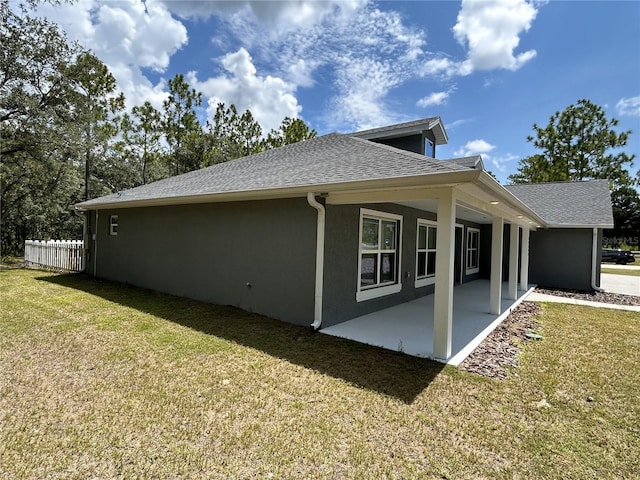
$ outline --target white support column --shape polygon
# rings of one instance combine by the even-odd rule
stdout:
[[[491,261],[490,284],[490,314],[501,314],[501,297],[502,279],[503,223],[503,219],[499,217],[494,217],[492,227]]]
[[[446,360],[451,356],[452,342],[453,298],[454,268],[455,234],[455,218],[456,210],[454,192],[449,189],[449,193],[438,197],[437,216],[437,236],[435,292],[434,297],[433,356],[439,359]]]
[[[522,227],[522,234],[521,257],[520,284],[520,289],[525,291],[528,289],[529,277],[528,279],[529,257],[529,235],[530,231],[528,227]]]
[[[519,244],[519,226],[515,223],[511,223],[510,226],[509,260],[509,278],[508,291],[510,299],[515,300],[518,298],[517,289],[518,291],[518,266]]]

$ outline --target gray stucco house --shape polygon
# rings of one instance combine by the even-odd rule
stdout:
[[[490,311],[500,314],[503,278],[508,284],[506,295],[514,298],[531,284],[586,290],[598,288],[602,229],[613,227],[608,181],[502,186],[485,171],[480,157],[436,160],[436,146],[447,143],[447,135],[439,116],[351,134],[330,134],[77,204],[76,209],[85,212],[86,272],[99,277],[218,304],[227,304],[314,329],[334,325],[375,311],[433,294],[433,311],[424,316],[433,322],[433,358],[446,359],[451,356],[454,286],[489,278]]]

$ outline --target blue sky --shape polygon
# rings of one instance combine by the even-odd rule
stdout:
[[[201,118],[212,116],[217,102],[234,103],[241,110],[250,109],[265,131],[277,127],[285,116],[299,116],[320,133],[347,132],[432,116],[441,116],[449,136],[449,144],[438,149],[438,159],[481,153],[487,167],[503,182],[517,168],[518,160],[535,152],[526,139],[535,123],[546,125],[551,115],[584,97],[605,108],[608,116],[620,120],[620,130],[634,130],[627,153],[640,154],[640,1],[530,1],[518,0],[373,2],[365,0],[314,1],[199,1],[133,0],[111,1],[81,0],[73,5],[40,7],[42,13],[65,28],[69,36],[89,48],[108,65],[131,106],[149,100],[159,109],[166,94],[166,81],[181,72],[205,97]],[[634,174],[640,167],[640,158],[631,170]]]

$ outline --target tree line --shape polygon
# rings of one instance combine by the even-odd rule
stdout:
[[[126,111],[124,95],[118,92],[115,78],[97,57],[77,43],[71,42],[56,24],[32,15],[36,0],[12,9],[8,0],[0,0],[1,31],[0,79],[0,254],[21,254],[25,239],[79,238],[83,223],[69,209],[74,203],[314,137],[317,133],[299,119],[284,118],[279,128],[265,134],[250,111],[239,112],[235,105],[218,104],[212,120],[201,123],[197,113],[202,111],[202,95],[190,86],[181,73],[169,80],[167,97],[159,110],[147,101]],[[535,135],[527,138],[541,152],[520,161],[517,173],[508,177],[511,183],[581,180],[595,178],[609,179],[612,192],[615,227],[605,235],[621,238],[638,238],[640,230],[640,200],[637,189],[640,184],[640,171],[635,178],[628,172],[635,158],[623,152],[631,131],[617,132],[618,120],[607,118],[603,109],[588,100],[580,101],[552,115],[546,128],[533,124]]]
[[[75,203],[291,143],[315,137],[316,133],[301,119],[285,117],[277,130],[272,130],[265,135],[250,111],[239,112],[235,105],[218,104],[212,121],[200,122],[197,112],[202,112],[202,95],[190,86],[181,73],[169,80],[167,97],[159,110],[148,101],[126,111],[124,94],[118,92],[115,78],[104,63],[82,46],[67,39],[65,32],[53,23],[33,15],[34,2],[13,9],[7,0],[0,0],[1,33],[0,80],[0,239],[2,255],[21,253],[25,239],[80,238],[83,223],[69,208]]]

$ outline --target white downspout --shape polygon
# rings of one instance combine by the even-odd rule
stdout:
[[[100,211],[96,210],[96,214],[95,231],[93,235],[95,236],[94,251],[93,250],[94,260],[94,268],[93,275],[97,277],[97,260],[98,238],[98,226],[99,212]]]
[[[82,254],[82,272],[86,272],[87,268],[86,267],[86,249],[85,245],[88,243],[87,238],[87,220],[86,211],[75,208],[74,213],[78,216],[82,218],[83,222],[83,230],[82,239],[83,243]]]
[[[596,285],[597,266],[598,242],[598,235],[597,228],[593,228],[592,237],[592,260],[591,283],[591,288],[599,292],[604,292],[604,290]]]
[[[323,282],[324,260],[325,214],[325,207],[317,201],[314,193],[310,192],[307,195],[307,200],[310,206],[316,209],[318,213],[317,216],[316,254],[315,296],[314,303],[314,320],[311,325],[312,329],[316,330],[320,328],[322,321]]]

